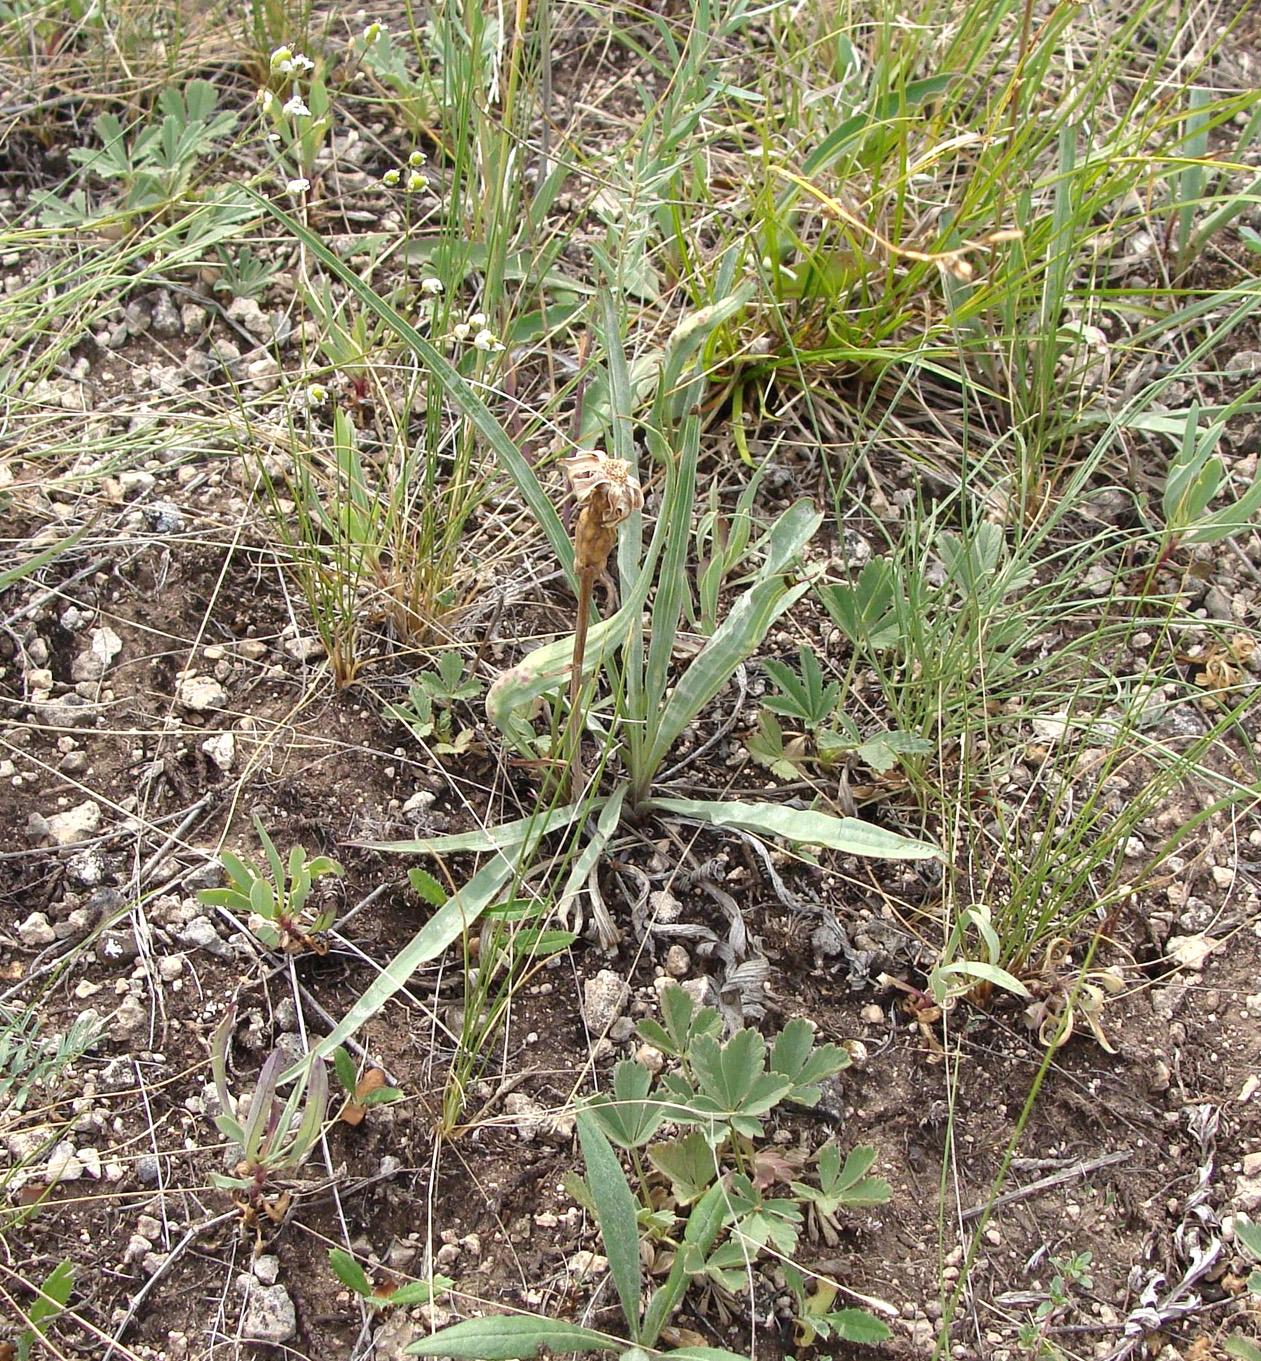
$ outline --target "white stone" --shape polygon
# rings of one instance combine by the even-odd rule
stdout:
[[[325,651],[324,645],[318,637],[308,636],[302,636],[285,641],[283,645],[285,653],[293,659],[304,663],[323,656]]]
[[[90,799],[68,810],[45,819],[33,815],[27,826],[33,832],[37,831],[60,846],[68,846],[87,839],[99,829],[101,821],[101,810],[99,804]]]
[[[631,988],[621,976],[611,970],[604,969],[585,982],[583,994],[583,1014],[589,1031],[596,1036],[603,1034],[622,1012],[630,1000]]]
[[[225,731],[214,735],[201,743],[201,749],[219,770],[225,773],[230,772],[235,760],[235,738],[233,732]]]
[[[176,691],[178,701],[189,709],[199,713],[220,708],[226,703],[227,695],[223,686],[214,678],[202,675],[189,675],[180,681]]]
[[[284,1286],[256,1284],[250,1288],[241,1325],[241,1335],[244,1340],[279,1345],[286,1343],[296,1335],[297,1329],[296,1313],[293,1302]]]
[[[1197,972],[1201,971],[1208,956],[1221,943],[1215,939],[1201,935],[1172,937],[1168,943],[1168,956],[1183,967]]]
[[[56,938],[55,932],[46,915],[41,912],[32,912],[17,926],[17,934],[22,943],[30,948],[39,948],[53,943]]]
[[[272,332],[272,324],[267,314],[263,312],[258,302],[254,299],[241,297],[236,299],[228,306],[226,314],[229,320],[236,322],[255,336],[268,337]]]
[[[122,638],[106,626],[92,631],[89,647],[75,658],[72,664],[72,679],[76,682],[92,681],[100,679],[123,646]]]
[[[44,1178],[49,1185],[64,1182],[76,1181],[84,1175],[84,1166],[76,1154],[73,1145],[67,1141],[56,1145],[50,1154],[44,1169]]]
[[[280,1263],[276,1256],[267,1254],[259,1257],[254,1261],[253,1268],[254,1274],[259,1281],[266,1285],[274,1285],[278,1279]]]

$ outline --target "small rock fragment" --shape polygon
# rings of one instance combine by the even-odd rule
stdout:
[[[241,1335],[244,1340],[279,1345],[291,1340],[297,1333],[296,1311],[293,1302],[284,1286],[277,1284],[272,1285],[254,1284],[249,1290],[241,1326]]]
[[[1170,937],[1168,944],[1168,956],[1181,966],[1197,972],[1203,969],[1205,960],[1220,942],[1204,935]]]
[[[275,1255],[265,1254],[254,1261],[253,1268],[256,1278],[265,1285],[274,1285],[278,1278],[280,1265],[279,1260]]]
[[[179,335],[183,329],[180,316],[169,293],[163,290],[154,299],[152,314],[152,329],[156,335],[166,338],[171,338]]]
[[[43,1179],[50,1185],[62,1182],[76,1181],[84,1175],[84,1166],[76,1154],[73,1145],[66,1140],[55,1146],[51,1152],[43,1170]]]
[[[296,660],[304,663],[324,655],[324,645],[318,637],[299,636],[285,641],[283,646],[286,654]]]
[[[98,831],[101,820],[101,810],[99,804],[90,799],[64,812],[56,814],[46,819],[38,814],[30,814],[27,825],[28,835],[33,839],[49,839],[59,846],[68,846],[86,839]]]
[[[512,1117],[516,1124],[519,1137],[525,1142],[533,1142],[548,1126],[549,1118],[547,1110],[529,1095],[520,1091],[508,1093],[504,1100],[504,1112]]]
[[[226,773],[231,771],[235,760],[235,737],[231,731],[223,731],[203,741],[200,748],[220,771]]]
[[[589,1030],[596,1035],[603,1034],[623,1011],[630,1000],[631,992],[630,985],[613,970],[603,969],[585,982],[583,994],[583,1016]]]
[[[44,912],[32,912],[17,926],[17,934],[22,943],[29,948],[41,948],[54,942],[56,938],[55,931]]]
[[[189,947],[201,949],[212,955],[226,957],[230,952],[226,943],[219,935],[213,923],[207,916],[198,916],[189,921],[179,934],[180,943]]]
[[[111,629],[105,627],[92,630],[88,648],[74,658],[71,671],[72,678],[76,683],[99,680],[123,647],[122,639]]]
[[[665,964],[666,973],[672,978],[681,979],[686,977],[691,967],[691,961],[687,951],[682,945],[676,943],[670,946],[666,953]]]
[[[138,997],[130,994],[123,998],[111,1021],[109,1031],[111,1039],[119,1043],[126,1043],[136,1037],[148,1021],[148,1012]]]
[[[192,711],[199,712],[222,708],[226,702],[227,696],[223,686],[212,677],[201,675],[191,675],[183,678],[178,684],[176,695],[179,702]]]

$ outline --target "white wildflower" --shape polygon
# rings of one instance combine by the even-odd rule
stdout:
[[[452,328],[452,336],[458,341],[463,341],[467,339],[471,331],[471,326],[467,323],[463,322],[455,324]]]
[[[287,193],[295,196],[303,193],[310,188],[310,181],[304,177],[297,177],[287,181],[285,187]]]
[[[281,111],[286,115],[292,117],[311,117],[310,110],[296,91],[284,105]]]
[[[396,168],[391,168],[384,173],[382,177],[382,181],[385,186],[392,188],[397,186],[400,181],[400,171]]]
[[[293,69],[294,54],[288,46],[281,46],[273,51],[270,58],[270,69],[274,74],[283,75],[289,74]]]
[[[319,383],[312,383],[307,390],[307,398],[309,406],[314,407],[322,406],[328,400],[329,394],[327,387]]]
[[[302,54],[294,54],[292,61],[292,66],[293,70],[307,72],[314,70],[315,64],[313,60]]]
[[[416,192],[427,187],[427,182],[422,174],[414,170],[409,175],[406,188],[410,192]]]
[[[478,330],[486,328],[487,318],[484,312],[479,311],[473,313],[468,317],[468,321],[471,327]]]
[[[441,294],[444,290],[444,286],[441,280],[435,277],[427,277],[422,280],[420,286],[423,293],[431,296]]]
[[[408,163],[411,168],[415,169],[425,164],[427,159],[424,153],[418,150],[413,150],[409,156]]]
[[[483,328],[477,332],[472,341],[474,348],[486,352],[497,352],[503,350],[504,346],[494,336],[489,330]]]
[[[378,22],[373,22],[365,27],[362,34],[363,40],[366,44],[371,44],[377,41],[377,40],[385,30],[383,25]]]

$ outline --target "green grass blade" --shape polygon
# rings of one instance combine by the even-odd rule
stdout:
[[[418,968],[441,955],[465,930],[473,925],[517,871],[518,859],[528,858],[528,850],[537,840],[538,832],[514,845],[504,845],[492,861],[474,874],[463,887],[438,909],[411,941],[384,967],[379,975],[350,1008],[330,1033],[314,1046],[309,1057],[294,1065],[283,1076],[282,1081],[289,1081],[301,1074],[308,1063],[327,1056],[379,1012],[400,989],[405,986]]]
[[[343,281],[367,308],[385,323],[408,347],[440,383],[445,393],[451,398],[492,449],[539,524],[572,586],[577,587],[573,566],[573,545],[551,501],[518,447],[466,379],[385,300],[346,265],[312,231],[254,190],[246,190],[274,219],[292,233],[314,257]]]
[[[807,582],[788,589],[781,578],[775,578],[753,587],[742,595],[726,618],[685,672],[663,709],[641,772],[644,782],[638,792],[641,798],[647,793],[647,785],[684,729],[729,680],[739,664],[755,651],[774,622],[811,588]]]
[[[507,853],[523,841],[533,832],[538,836],[568,825],[587,810],[585,804],[573,803],[493,827],[427,838],[367,844],[366,849],[411,854],[429,854],[438,855],[468,852],[473,853],[492,851]]]
[[[0,593],[17,582],[48,565],[73,548],[87,532],[91,525],[85,524],[64,539],[43,550],[26,561],[0,573]]]

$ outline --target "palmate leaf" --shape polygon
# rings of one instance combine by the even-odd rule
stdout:
[[[897,730],[887,730],[875,734],[865,740],[855,748],[856,755],[877,773],[884,773],[893,768],[900,756],[925,754],[933,749],[933,743],[917,735]]]
[[[805,743],[801,738],[794,738],[786,743],[781,725],[775,715],[764,708],[758,714],[758,731],[745,739],[745,747],[753,760],[769,769],[771,773],[785,780],[795,780],[800,776],[802,765],[806,762]]]
[[[825,685],[822,670],[813,650],[803,646],[798,651],[799,674],[783,663],[772,659],[764,662],[764,670],[780,691],[781,695],[768,697],[763,700],[764,707],[777,714],[798,719],[813,726],[821,725],[828,719],[836,705],[840,692],[840,682],[833,681]]]
[[[615,1066],[612,1094],[600,1094],[591,1100],[587,1108],[607,1137],[617,1146],[629,1150],[647,1144],[666,1116],[662,1102],[646,1100],[653,1080],[649,1070],[633,1060],[622,1060]]]
[[[790,1079],[792,1085],[786,1099],[810,1107],[816,1106],[821,1094],[818,1084],[849,1066],[851,1055],[842,1047],[829,1043],[814,1047],[814,1030],[804,1018],[797,1018],[788,1022],[776,1037],[769,1062],[769,1069]]]
[[[721,1018],[716,1009],[706,1006],[697,1008],[690,994],[677,983],[672,982],[662,991],[660,1003],[664,1025],[650,1019],[641,1021],[636,1029],[641,1037],[664,1053],[674,1057],[681,1057],[688,1052],[694,1038],[701,1035],[716,1036],[721,1029]]]
[[[842,1167],[839,1148],[834,1140],[828,1140],[817,1153],[817,1169],[820,1185],[817,1189],[805,1183],[793,1182],[790,1187],[799,1198],[813,1202],[825,1215],[832,1215],[844,1207],[856,1208],[887,1203],[891,1196],[891,1188],[886,1180],[866,1175],[876,1159],[876,1150],[869,1146],[858,1146],[851,1150]]]
[[[696,1108],[701,1114],[710,1113],[728,1119],[735,1131],[754,1138],[763,1132],[758,1118],[773,1108],[791,1089],[792,1081],[779,1073],[767,1073],[764,1068],[765,1042],[757,1031],[747,1027],[737,1033],[723,1046],[710,1036],[699,1036],[691,1046],[689,1057],[698,1085]]]
[[[714,1151],[709,1142],[701,1133],[694,1131],[680,1138],[650,1145],[646,1151],[650,1163],[670,1180],[673,1193],[680,1204],[687,1204],[700,1198],[714,1184],[718,1170]]]
[[[817,594],[834,623],[855,646],[881,650],[894,646],[903,636],[895,599],[896,587],[894,569],[885,559],[874,558],[866,564],[853,584],[837,583],[818,586]]]

